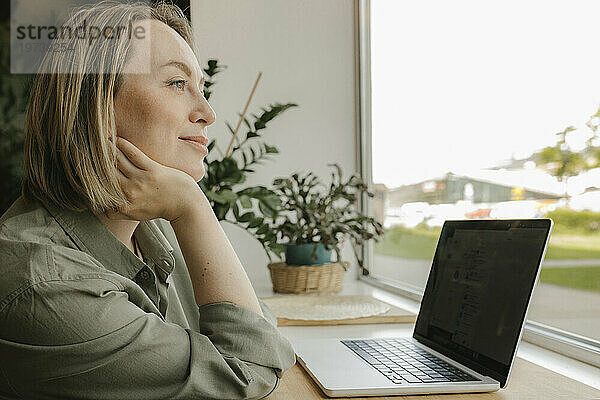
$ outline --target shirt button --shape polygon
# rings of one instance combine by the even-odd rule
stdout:
[[[148,280],[150,277],[150,275],[148,271],[145,270],[140,273],[140,277],[144,280]]]

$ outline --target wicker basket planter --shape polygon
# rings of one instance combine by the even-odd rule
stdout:
[[[322,293],[337,292],[341,291],[345,268],[341,263],[329,263],[317,265],[303,266],[288,266],[285,262],[269,263],[268,266],[273,284],[274,292],[283,293],[305,294],[312,293]]]

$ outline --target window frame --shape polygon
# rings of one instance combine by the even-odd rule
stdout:
[[[357,160],[361,177],[371,189],[373,185],[372,173],[371,110],[371,70],[370,37],[371,24],[370,7],[371,0],[355,0],[355,37],[357,76],[357,91],[358,95],[357,110]],[[537,322],[528,320],[525,325],[522,339],[526,341],[600,368],[600,341],[585,337]],[[373,241],[369,241],[363,245],[361,250],[366,270],[358,271],[357,279],[388,291],[421,302],[423,294],[423,290],[383,279],[374,277],[368,273],[368,266],[373,265],[374,256]],[[360,205],[361,212],[367,215],[372,215],[372,205],[367,194],[362,194]]]

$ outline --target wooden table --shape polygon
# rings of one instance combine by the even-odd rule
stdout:
[[[468,399],[502,400],[559,399],[577,400],[582,399],[600,399],[600,391],[522,359],[518,357],[515,362],[507,388],[491,393],[470,394],[436,395],[364,397],[339,398],[343,399],[408,399],[421,400],[430,399],[449,400],[469,398]],[[300,364],[296,363],[290,370],[286,371],[276,391],[267,398],[271,400],[288,400],[297,399],[301,400],[322,399],[330,399],[321,390]]]

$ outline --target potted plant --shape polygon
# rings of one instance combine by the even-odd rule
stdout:
[[[356,204],[359,195],[365,193],[370,197],[374,196],[358,176],[352,175],[346,181],[342,177],[342,171],[338,164],[328,164],[334,168],[331,174],[331,184],[326,188],[311,171],[301,176],[296,173],[289,178],[278,178],[273,181],[273,190],[281,199],[281,206],[277,216],[269,219],[270,230],[278,236],[277,246],[264,247],[280,258],[285,254],[285,266],[277,262],[278,268],[296,265],[317,267],[335,265],[343,268],[341,274],[348,269],[341,257],[341,249],[345,240],[350,239],[352,249],[361,269],[364,269],[363,259],[359,255],[356,249],[369,240],[377,241],[384,232],[381,224],[372,218],[362,214]],[[331,252],[336,253],[336,264],[331,263]]]
[[[360,267],[368,274],[355,248],[372,239],[377,240],[384,231],[379,223],[357,211],[354,204],[361,193],[373,196],[359,178],[353,175],[347,181],[343,181],[341,168],[336,164],[329,164],[335,167],[329,191],[323,194],[318,193],[319,179],[310,172],[301,178],[297,173],[286,179],[275,179],[272,190],[264,186],[240,187],[245,181],[247,174],[254,172],[254,168],[278,152],[277,148],[259,141],[262,132],[269,122],[297,104],[272,104],[262,109],[262,113],[246,118],[245,114],[259,79],[260,73],[235,129],[226,124],[232,136],[229,148],[223,152],[213,139],[208,145],[209,155],[205,159],[207,175],[199,184],[209,200],[218,220],[235,224],[248,232],[260,242],[272,266],[273,254],[283,260],[282,254],[288,253],[286,260],[308,265],[293,267],[300,277],[299,282],[306,278],[299,292],[325,291],[320,283],[314,283],[315,274],[309,270],[315,268],[319,269],[317,282],[326,281],[331,288],[339,289],[339,270],[342,276],[347,264],[342,261],[340,252],[345,239],[350,238],[353,250]],[[211,59],[205,69],[205,95],[207,99],[211,96],[214,77],[226,67],[218,64],[217,60]],[[243,122],[247,129],[245,134],[236,135]],[[335,264],[329,263],[332,252],[336,252],[337,260]],[[322,263],[315,266],[309,264]]]
[[[239,187],[246,181],[247,175],[254,172],[255,168],[279,152],[277,148],[260,141],[262,134],[268,123],[289,109],[298,105],[291,103],[280,104],[276,103],[260,109],[263,111],[257,115],[252,113],[247,119],[245,113],[258,83],[258,78],[236,128],[226,123],[228,130],[232,136],[230,147],[225,151],[220,150],[214,139],[208,144],[209,153],[205,160],[207,175],[198,183],[209,200],[218,220],[231,223],[240,227],[259,240],[265,251],[272,246],[274,250],[278,249],[277,237],[270,229],[264,217],[275,218],[280,206],[280,199],[276,193],[264,186]],[[226,68],[215,59],[210,59],[204,71],[206,78],[204,84],[205,96],[208,100],[212,93],[212,87],[215,83],[214,77]],[[244,133],[237,134],[242,121],[246,129]]]

